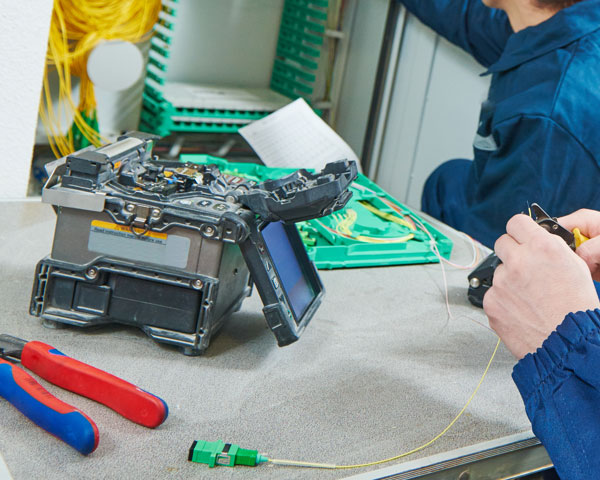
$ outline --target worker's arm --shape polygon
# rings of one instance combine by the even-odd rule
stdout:
[[[547,450],[561,479],[566,480],[586,480],[600,478],[600,414],[599,410],[600,398],[600,310],[571,312],[544,343],[536,353],[527,355],[514,367],[513,378],[523,398],[527,414],[532,424],[533,431]]]
[[[495,243],[496,253],[503,262],[495,272],[493,285],[484,298],[484,307],[493,328],[519,360],[513,371],[513,378],[522,396],[533,430],[547,450],[562,480],[585,480],[600,477],[600,413],[598,407],[600,403],[600,303],[587,266],[560,238],[545,231],[530,218],[524,215],[517,215],[507,223],[507,233]]]
[[[500,56],[509,37],[513,32],[506,15],[503,11],[489,8],[482,4],[481,0],[398,0],[412,13],[437,32],[472,55],[478,62],[487,67],[496,62]]]

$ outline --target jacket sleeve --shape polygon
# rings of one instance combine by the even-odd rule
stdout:
[[[479,0],[399,0],[407,9],[439,34],[469,53],[481,64],[486,68],[497,61],[501,54],[509,37],[513,32],[507,17],[503,11],[487,7]]]
[[[557,472],[562,480],[586,480],[600,478],[600,381],[600,310],[569,313],[563,322],[534,354],[528,354],[514,367],[513,378],[523,398],[527,414],[532,423],[533,431],[545,447],[555,465]]]

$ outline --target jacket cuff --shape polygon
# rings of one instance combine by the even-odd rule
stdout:
[[[600,309],[569,313],[558,327],[544,342],[542,346],[533,354],[528,354],[516,364],[513,370],[512,377],[521,394],[526,405],[530,396],[544,386],[555,384],[560,378],[564,379],[572,375],[571,368],[564,368],[568,361],[569,354],[576,349],[580,350],[581,346],[592,336],[599,336],[600,328]]]

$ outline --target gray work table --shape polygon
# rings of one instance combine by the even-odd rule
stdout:
[[[340,464],[366,462],[396,455],[425,443],[441,431],[460,410],[476,386],[497,342],[482,311],[470,306],[466,298],[467,271],[447,268],[452,319],[447,318],[441,270],[439,264],[320,271],[327,292],[322,305],[298,343],[279,349],[261,313],[262,304],[255,292],[226,324],[203,357],[186,357],[173,348],[157,344],[135,328],[112,326],[89,330],[75,328],[45,329],[28,311],[35,264],[51,250],[55,217],[51,207],[35,202],[1,202],[0,259],[0,332],[48,343],[69,355],[121,377],[163,398],[171,408],[168,420],[154,431],[131,423],[105,407],[41,381],[54,394],[84,411],[98,426],[101,440],[96,451],[86,458],[31,423],[5,400],[0,399],[0,451],[14,479],[185,478],[246,479],[258,478],[297,479],[320,478],[333,480],[376,470],[390,465],[360,470],[314,470],[263,465],[259,467],[213,468],[187,461],[188,450],[194,439],[223,440],[263,452],[270,457]],[[465,414],[446,435],[426,449],[402,461],[420,460],[423,465],[439,460],[451,451],[518,434],[524,439],[531,437],[522,402],[510,376],[515,359],[501,346],[484,384]],[[457,235],[452,260],[465,264],[471,260],[471,246]]]

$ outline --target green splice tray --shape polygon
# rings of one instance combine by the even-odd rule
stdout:
[[[424,225],[435,240],[440,254],[449,259],[453,244],[451,240],[411,210],[397,201],[364,175],[360,174],[351,188],[353,195],[345,208],[327,217],[299,223],[297,225],[310,258],[319,269],[328,269],[393,265],[431,263],[440,262],[431,249],[429,236],[419,228],[415,231],[386,218],[386,214],[399,218],[395,211],[386,202],[390,202],[398,208],[404,217],[416,218]],[[181,161],[205,164],[217,164],[222,173],[241,177],[259,182],[269,179],[275,179],[296,171],[296,169],[273,168],[251,163],[233,163],[221,158],[205,155],[181,155]],[[359,238],[349,238],[336,233],[336,228],[340,227],[347,223],[351,235]],[[394,239],[401,239],[411,234],[415,237],[405,242],[393,242]],[[362,236],[383,243],[369,243],[360,240]]]

